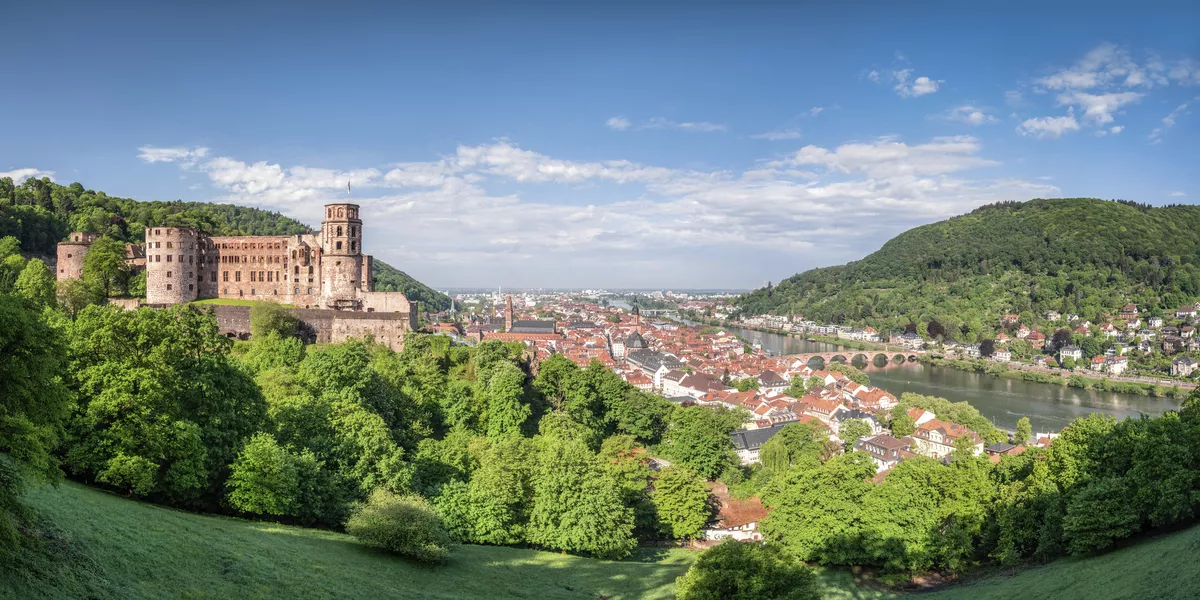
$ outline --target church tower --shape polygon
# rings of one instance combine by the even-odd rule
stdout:
[[[361,303],[359,292],[363,287],[362,222],[359,217],[359,205],[347,203],[338,203],[325,205],[326,214],[322,224],[321,245],[323,251],[322,266],[322,303],[325,308],[358,308]]]
[[[508,296],[506,300],[505,323],[505,331],[511,333],[513,328],[514,314],[512,297]]]

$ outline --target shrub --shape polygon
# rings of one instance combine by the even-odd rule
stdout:
[[[719,545],[702,553],[685,575],[678,579],[678,600],[815,600],[819,598],[814,571],[781,551],[778,546],[739,542],[727,540]]]
[[[376,489],[364,505],[355,510],[346,524],[346,530],[366,545],[383,549],[424,562],[443,562],[449,555],[452,542],[440,518],[430,507],[426,501],[418,496],[399,496],[383,489]]]

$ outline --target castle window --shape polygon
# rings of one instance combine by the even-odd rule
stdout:
[[[167,243],[167,247],[168,249],[172,248],[172,242],[168,241]]]
[[[178,260],[178,262],[182,263],[183,261],[183,255],[179,255]]]
[[[212,271],[210,275],[211,275],[211,282],[217,282],[217,273],[216,271]]]
[[[154,235],[160,235],[160,231],[159,229],[155,229],[154,231]]]
[[[353,237],[356,235],[356,227],[352,226],[349,228],[350,234],[350,236]]]
[[[244,291],[240,289],[238,291],[239,297],[245,296],[244,295]]]
[[[170,271],[168,271],[166,275],[167,277],[171,277],[172,276],[172,272]]]
[[[68,253],[67,258],[72,258],[72,254],[70,253]]]
[[[258,279],[260,282],[265,281],[264,277],[264,273],[263,271],[259,271]]]
[[[256,280],[257,272],[255,271],[250,271],[250,282],[255,282]]]
[[[294,273],[295,275],[299,275],[300,273],[300,268],[298,265],[294,267]]]
[[[168,263],[172,262],[172,255],[167,255],[167,261]]]
[[[350,242],[350,248],[351,252],[356,252],[357,250],[357,246],[356,242],[351,241],[353,242]]]
[[[223,271],[223,281],[228,283],[229,279],[229,271]]]
[[[172,289],[172,284],[167,284],[166,287],[167,291],[171,291]]]
[[[341,241],[337,241],[336,244],[336,248],[337,250],[341,250],[342,248],[342,243]]]
[[[313,266],[310,265],[308,268],[308,274],[311,275],[314,273]]]
[[[277,289],[272,291],[273,295],[278,295],[278,291]]]
[[[291,255],[292,259],[296,259],[297,257],[297,252],[294,250],[292,250]]]
[[[255,289],[251,289],[251,295],[257,295],[257,293]]]
[[[235,282],[241,282],[241,276],[242,272],[241,271],[237,271],[236,273],[235,271]]]
[[[341,226],[338,226],[336,229],[336,235],[340,237],[341,236],[343,235],[343,231]]]
[[[273,282],[273,275],[271,271],[267,271],[267,282]]]
[[[299,295],[300,293],[300,288],[295,288],[294,290],[294,294]]]
[[[275,273],[275,280],[277,281],[281,281],[280,276],[281,272],[278,270],[276,270]]]
[[[188,289],[190,291],[194,291],[194,284],[189,284]]]
[[[311,287],[307,288],[307,294],[312,294],[312,288]]]

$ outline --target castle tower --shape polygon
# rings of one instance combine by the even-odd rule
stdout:
[[[359,309],[361,302],[358,294],[362,289],[363,259],[361,242],[362,228],[358,204],[337,203],[325,205],[326,212],[321,234],[322,260],[322,304],[327,308]]]
[[[60,242],[57,246],[57,280],[76,279],[82,278],[83,261],[91,243],[100,237],[99,233],[83,232],[73,232],[68,236],[68,241]]]
[[[511,333],[513,328],[514,313],[512,297],[508,296],[506,300],[505,325],[505,331]]]
[[[146,304],[169,305],[187,303],[197,299],[200,268],[198,262],[200,238],[197,229],[185,227],[147,227],[145,233],[146,247]]]
[[[635,304],[632,308],[632,312],[634,319],[634,326],[636,327],[640,326],[640,309]]]

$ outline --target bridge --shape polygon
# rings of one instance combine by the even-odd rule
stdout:
[[[802,360],[806,364],[811,363],[813,359],[819,358],[827,365],[833,362],[849,363],[857,360],[871,364],[882,358],[884,363],[893,363],[898,364],[907,361],[916,361],[922,351],[906,350],[895,350],[876,349],[874,350],[855,350],[835,351],[819,353],[803,353],[784,355],[779,358]]]

